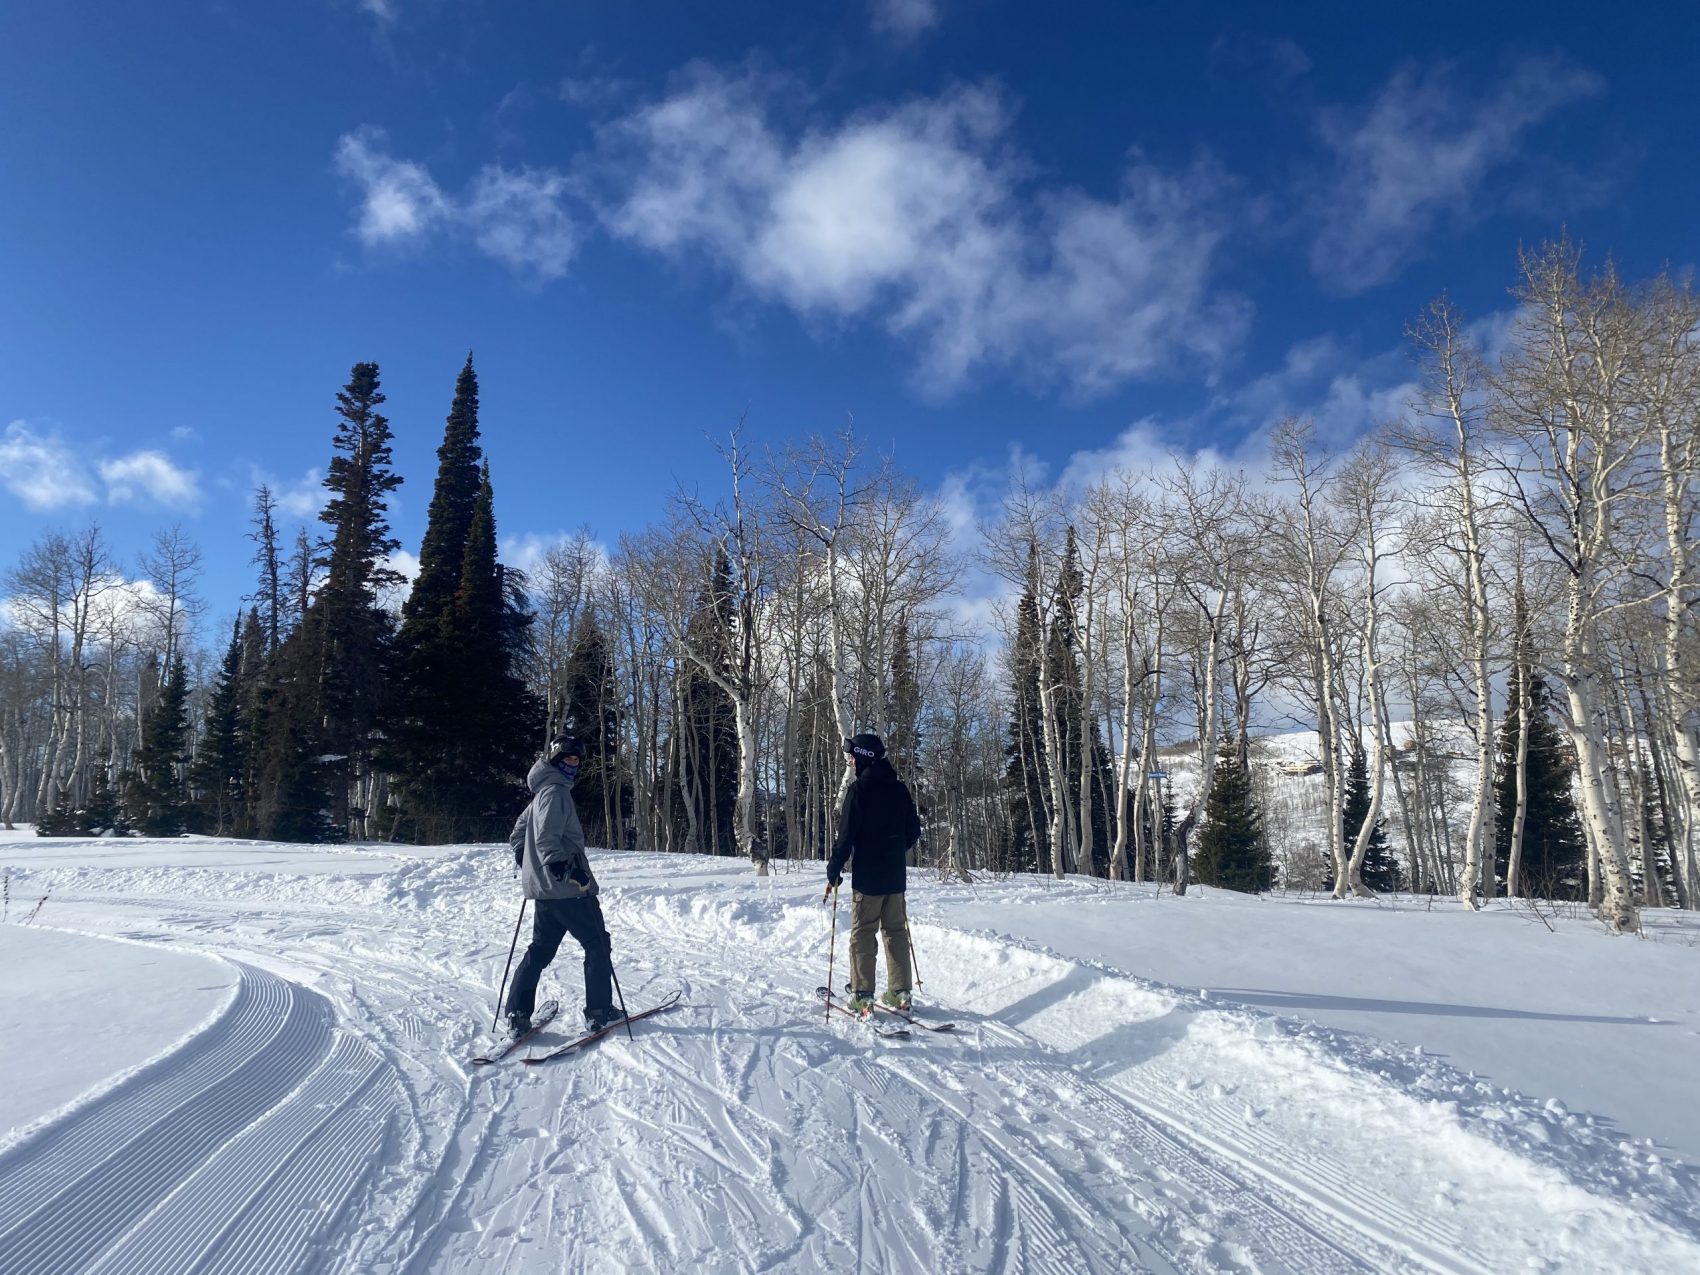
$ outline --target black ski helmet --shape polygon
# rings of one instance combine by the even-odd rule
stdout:
[[[550,742],[547,758],[552,763],[567,755],[583,758],[584,752],[582,742],[573,734],[563,731],[555,736]]]
[[[883,742],[878,735],[871,733],[860,733],[844,741],[844,751],[855,758],[859,769],[864,764],[884,757],[887,753]]]

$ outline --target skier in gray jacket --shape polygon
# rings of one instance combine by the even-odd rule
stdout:
[[[590,866],[572,792],[582,756],[582,744],[569,734],[552,739],[548,753],[533,766],[527,777],[533,798],[516,822],[508,840],[521,874],[524,897],[534,901],[534,927],[531,941],[514,975],[505,1008],[509,1030],[516,1036],[530,1030],[538,981],[568,933],[578,941],[584,952],[585,1022],[593,1031],[621,1017],[613,1005],[611,982],[611,944],[597,896],[598,887]]]

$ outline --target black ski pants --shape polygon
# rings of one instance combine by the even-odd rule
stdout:
[[[593,896],[566,900],[539,900],[534,903],[534,926],[531,940],[513,978],[506,1006],[507,1014],[522,1013],[529,1017],[535,1009],[536,990],[543,971],[554,958],[564,937],[570,933],[584,950],[585,1012],[590,1013],[612,1006],[611,942],[598,900]]]

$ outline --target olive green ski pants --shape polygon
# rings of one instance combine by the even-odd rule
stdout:
[[[904,893],[870,895],[857,892],[853,894],[853,905],[850,947],[852,970],[852,991],[872,995],[875,989],[875,931],[881,931],[884,941],[888,990],[910,990],[912,986],[910,944]]]

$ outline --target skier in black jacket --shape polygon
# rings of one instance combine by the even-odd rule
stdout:
[[[841,812],[839,837],[827,869],[829,887],[838,887],[847,861],[851,866],[853,893],[851,948],[852,977],[850,1007],[861,1013],[873,1001],[875,982],[875,930],[884,934],[888,990],[880,999],[886,1004],[906,1011],[910,1007],[912,970],[905,900],[907,851],[920,839],[921,825],[910,791],[896,774],[877,735],[865,733],[844,741],[848,762],[855,767],[856,778],[848,787]]]

